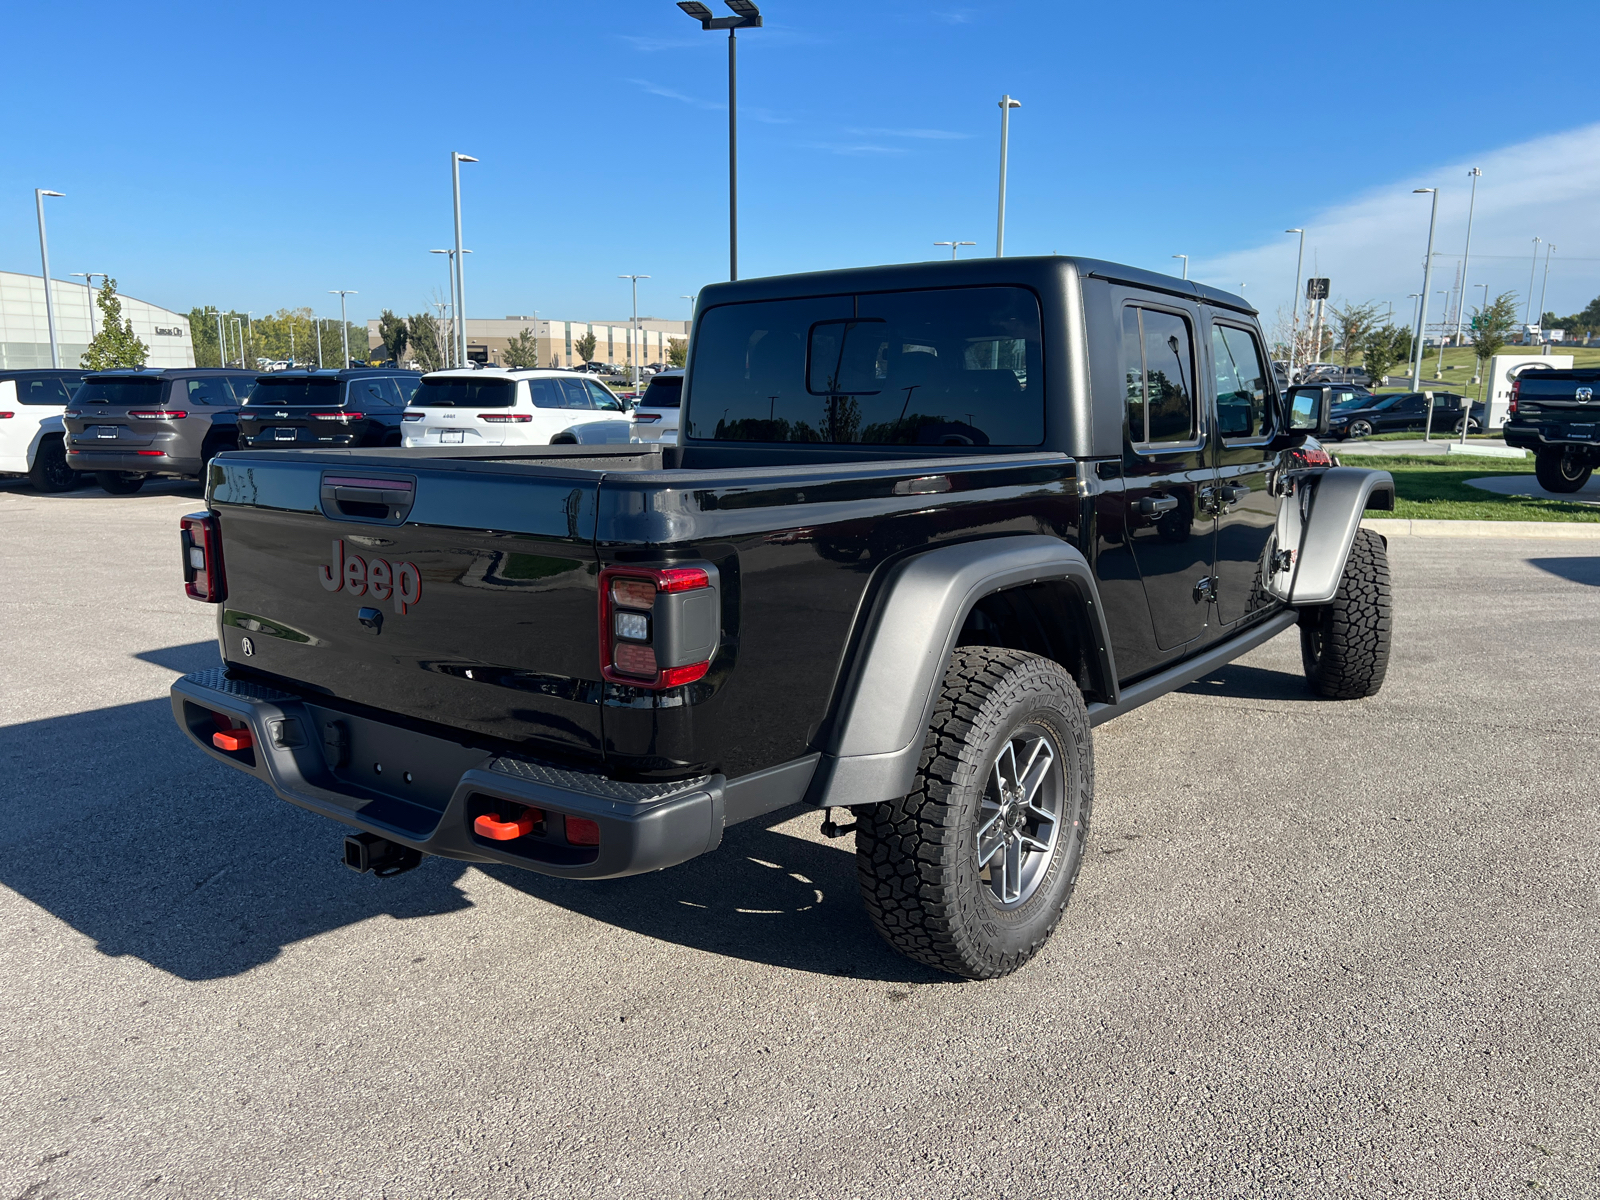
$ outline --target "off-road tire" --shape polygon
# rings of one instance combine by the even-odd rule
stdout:
[[[45,493],[58,493],[78,487],[84,482],[80,474],[68,466],[63,439],[59,435],[43,438],[37,448],[34,461],[28,473],[28,478],[34,490]]]
[[[1578,491],[1589,481],[1593,466],[1581,462],[1578,458],[1557,449],[1537,452],[1535,458],[1535,472],[1538,483],[1547,491],[1564,494]]]
[[[1015,971],[1036,954],[1056,927],[1076,882],[1089,829],[1093,792],[1092,736],[1084,701],[1071,675],[1056,662],[1033,654],[992,647],[963,647],[952,657],[925,741],[915,785],[907,796],[859,810],[856,842],[858,877],[865,905],[874,926],[892,947],[918,962],[970,979],[992,979]],[[1054,852],[1030,897],[1008,910],[994,903],[982,878],[977,853],[977,818],[994,763],[1014,732],[1025,726],[1045,730],[1063,770],[1060,819]]]
[[[147,476],[143,473],[103,471],[95,473],[95,478],[104,491],[113,495],[132,495],[139,491],[145,483]]]
[[[1385,546],[1380,536],[1370,530],[1358,530],[1332,603],[1303,609],[1299,620],[1304,671],[1314,692],[1331,699],[1357,699],[1375,695],[1383,685],[1389,659],[1392,628],[1390,576]]]

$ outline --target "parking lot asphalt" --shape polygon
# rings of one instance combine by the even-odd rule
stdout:
[[[1386,688],[1366,702],[1319,702],[1305,691],[1294,634],[1096,731],[1098,790],[1089,857],[1063,924],[1038,960],[1005,981],[960,983],[919,968],[881,945],[858,906],[850,841],[821,838],[815,813],[734,828],[715,854],[649,877],[589,885],[439,860],[385,882],[340,866],[341,831],[185,746],[165,698],[174,676],[215,662],[211,609],[184,599],[178,578],[176,518],[201,504],[196,487],[160,483],[128,499],[0,487],[0,1131],[0,1197],[483,1198],[496,1197],[1573,1196],[1600,1195],[1600,915],[1594,774],[1600,692],[1600,560],[1578,545],[1396,538],[1395,650]]]

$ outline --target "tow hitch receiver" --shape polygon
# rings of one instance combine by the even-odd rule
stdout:
[[[344,843],[344,865],[359,873],[373,872],[378,878],[387,878],[413,869],[421,864],[423,856],[421,851],[392,842],[375,834],[363,832],[347,836]]]

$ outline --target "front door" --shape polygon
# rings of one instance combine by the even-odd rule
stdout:
[[[1271,493],[1272,471],[1277,456],[1267,449],[1278,424],[1275,399],[1267,383],[1267,358],[1256,335],[1247,325],[1223,320],[1211,324],[1210,356],[1216,396],[1218,465],[1215,505],[1217,519],[1216,598],[1218,621],[1227,626],[1271,601],[1266,586],[1272,569],[1267,557],[1277,521],[1278,499]]]
[[[1210,511],[1216,470],[1207,461],[1207,434],[1194,381],[1196,309],[1153,301],[1125,304],[1122,313],[1122,359],[1126,389],[1127,428],[1124,458],[1126,538],[1141,576],[1151,614],[1156,643],[1163,651],[1176,649],[1201,636],[1209,621],[1216,526]]]

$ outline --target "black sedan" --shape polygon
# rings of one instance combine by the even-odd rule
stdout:
[[[1355,397],[1344,404],[1336,403],[1331,416],[1329,436],[1335,439],[1362,439],[1377,433],[1430,431],[1446,435],[1460,433],[1463,420],[1470,419],[1470,431],[1477,432],[1482,426],[1484,405],[1480,402],[1473,403],[1469,418],[1463,418],[1462,402],[1465,398],[1455,393],[1434,390],[1431,425],[1429,420],[1428,393],[1421,392]]]

